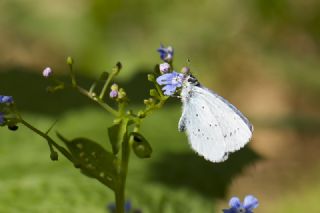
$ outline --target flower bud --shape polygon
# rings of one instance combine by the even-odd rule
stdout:
[[[146,116],[144,112],[143,111],[139,111],[137,115],[139,118],[144,118]]]
[[[153,74],[148,74],[148,81],[153,82],[155,81],[155,78]]]
[[[169,64],[165,62],[165,63],[160,64],[159,67],[161,73],[163,74],[169,72],[170,68],[170,64]]]
[[[117,62],[116,66],[112,69],[112,72],[114,75],[118,75],[121,69],[122,69],[122,65],[121,62]]]
[[[53,73],[51,68],[49,67],[47,67],[43,70],[42,75],[46,78],[47,78],[51,76],[52,74]]]
[[[118,88],[119,88],[117,84],[114,83],[113,85],[112,83],[111,90],[118,90]]]
[[[109,93],[110,98],[117,98],[118,96],[118,91],[116,90],[111,90],[110,95]]]
[[[154,97],[158,97],[159,95],[157,91],[158,90],[152,89],[150,91],[150,96]]]
[[[74,61],[72,57],[68,56],[66,61],[68,65],[73,65]]]
[[[53,161],[57,161],[58,159],[58,153],[56,151],[52,151],[50,155],[50,159]]]
[[[121,99],[125,98],[126,97],[126,93],[123,88],[120,88],[118,94],[118,98]]]

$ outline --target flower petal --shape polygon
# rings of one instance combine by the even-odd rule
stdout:
[[[157,78],[156,80],[159,85],[171,84],[172,79],[174,76],[174,74],[172,73],[169,73],[162,75]]]
[[[0,103],[13,103],[13,97],[11,96],[4,96],[0,95]]]
[[[167,84],[169,85],[167,85],[161,89],[165,91],[164,94],[168,96],[172,96],[174,93],[176,89],[176,86],[172,85]]]
[[[229,206],[235,208],[239,208],[243,205],[242,204],[239,198],[237,197],[232,197],[229,202]]]
[[[259,204],[258,199],[251,195],[247,195],[244,200],[244,208],[251,211],[253,209],[257,207],[258,207]]]
[[[221,210],[224,212],[222,213],[237,213],[237,209],[235,208],[231,208],[229,209],[225,209]]]

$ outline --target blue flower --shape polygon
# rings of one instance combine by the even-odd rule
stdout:
[[[161,89],[164,90],[164,94],[168,96],[172,96],[175,92],[177,88],[177,87],[181,87],[184,79],[184,75],[180,73],[178,73],[174,71],[174,72],[161,75],[156,80],[159,85],[166,85]]]
[[[3,125],[5,122],[4,117],[4,113],[0,112],[0,125]]]
[[[161,47],[156,50],[160,53],[160,58],[165,61],[168,62],[172,61],[174,52],[172,47],[170,46],[169,46],[166,48],[162,45],[159,46]]]
[[[12,96],[6,96],[0,95],[0,104],[4,103],[8,103],[9,104],[13,103],[13,99]]]
[[[223,212],[226,213],[253,213],[253,209],[257,207],[258,207],[259,203],[258,204],[258,199],[251,195],[247,195],[244,200],[243,205],[241,202],[239,198],[237,197],[232,197],[229,202],[230,209],[224,209]]]

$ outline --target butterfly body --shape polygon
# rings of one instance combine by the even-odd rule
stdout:
[[[183,104],[182,111],[182,115],[180,119],[178,127],[179,131],[185,131],[188,137],[192,149],[209,161],[216,162],[222,162],[228,158],[228,153],[236,151],[243,147],[247,143],[248,143],[252,135],[253,127],[245,116],[234,106],[226,100],[217,94],[202,86],[200,84],[197,79],[190,75],[184,79],[180,96]]]

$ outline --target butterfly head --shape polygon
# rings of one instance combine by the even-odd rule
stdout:
[[[200,84],[198,80],[191,74],[190,74],[186,76],[185,75],[184,81],[184,85],[187,86],[200,86]]]

